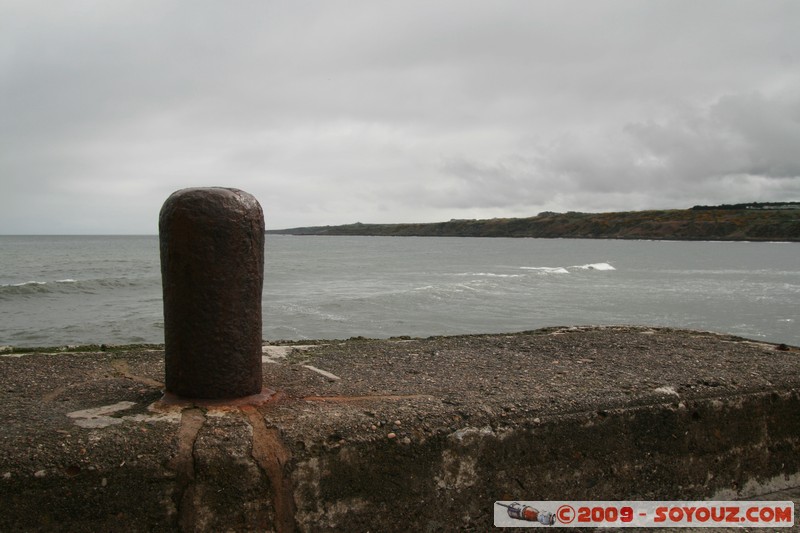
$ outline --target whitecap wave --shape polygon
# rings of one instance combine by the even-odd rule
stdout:
[[[51,292],[51,285],[46,282],[34,281],[27,281],[29,282],[6,284],[0,284],[0,299],[12,298],[18,296],[23,296],[47,293]]]
[[[538,267],[524,266],[519,268],[526,270],[532,270],[544,274],[568,274],[570,271],[579,270],[613,271],[617,269],[608,263],[602,262],[604,263],[596,263],[581,265],[576,265],[565,267]]]
[[[617,269],[608,263],[594,263],[592,264],[580,265],[569,268],[573,268],[587,270],[610,271],[616,270]]]
[[[502,274],[487,272],[468,272],[466,273],[459,273],[454,275],[459,276],[470,276],[483,277],[506,278],[513,278],[524,277],[520,274]]]
[[[538,271],[543,274],[567,274],[570,272],[566,268],[562,267],[520,267],[521,269]]]
[[[133,279],[119,278],[110,278],[87,280],[78,280],[71,278],[66,278],[57,280],[43,281],[36,280],[14,283],[0,284],[0,297],[9,298],[16,296],[24,297],[37,295],[56,294],[97,293],[101,291],[122,289],[141,286],[141,281]]]

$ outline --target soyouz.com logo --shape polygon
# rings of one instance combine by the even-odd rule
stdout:
[[[496,501],[494,508],[494,526],[499,527],[716,527],[763,527],[767,528],[790,527],[794,526],[794,505],[792,501]]]

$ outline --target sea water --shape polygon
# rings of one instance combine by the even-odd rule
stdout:
[[[607,240],[405,237],[266,236],[263,335],[265,339],[321,339],[509,332],[564,325],[631,324],[687,328],[729,333],[757,340],[800,345],[800,243],[637,241]],[[157,236],[0,236],[0,345],[29,346],[97,343],[163,343],[163,310]]]

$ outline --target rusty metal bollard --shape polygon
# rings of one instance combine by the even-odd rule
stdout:
[[[172,194],[164,203],[159,216],[159,234],[164,308],[166,393],[186,398],[209,399],[231,399],[262,393],[262,315],[261,306],[264,259],[264,216],[260,205],[252,195],[234,188],[184,188]]]

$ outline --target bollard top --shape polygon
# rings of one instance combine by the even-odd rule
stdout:
[[[173,197],[213,195],[224,196],[231,196],[251,200],[256,200],[250,193],[237,188],[214,186],[210,187],[193,187],[180,189],[172,193],[168,199]]]
[[[237,210],[246,214],[250,213],[255,214],[263,220],[263,211],[257,199],[251,194],[237,188],[215,187],[196,187],[181,189],[172,193],[164,203],[160,211],[159,220],[161,224],[165,217],[170,215],[172,210],[180,206],[201,212],[212,206],[216,209],[220,208]]]
[[[198,187],[196,188],[187,188],[176,191],[169,196],[163,204],[159,214],[159,233],[162,234],[169,221],[177,217],[205,224],[212,220],[219,220],[220,214],[227,212],[243,221],[248,221],[254,231],[265,232],[265,226],[263,210],[257,199],[251,194],[236,188],[214,187]]]

